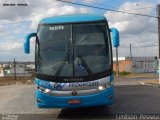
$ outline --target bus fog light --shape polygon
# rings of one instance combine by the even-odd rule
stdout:
[[[39,100],[37,97],[37,102],[40,103],[42,102],[40,98]]]
[[[109,95],[108,97],[109,99],[113,99],[113,95]]]

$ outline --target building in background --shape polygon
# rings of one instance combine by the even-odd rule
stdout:
[[[119,60],[119,72],[126,72],[141,73],[155,73],[157,68],[157,57],[132,57],[132,59],[129,57],[120,57]],[[116,71],[116,62],[113,57],[114,62],[113,66],[113,70]]]
[[[14,69],[14,63],[12,62],[0,62],[0,77],[10,77],[15,75],[16,72],[16,76],[23,77],[28,76],[32,76],[35,69],[35,63],[33,62],[16,62],[15,67],[15,72]]]
[[[129,59],[125,57],[120,57],[119,59],[118,57],[119,67],[119,72],[132,72],[132,60]],[[116,71],[116,61],[113,61],[113,70]]]
[[[119,72],[125,72],[142,73],[156,73],[158,67],[158,62],[157,57],[132,57],[132,59],[129,57],[120,57],[118,58],[119,62]],[[35,63],[33,62],[16,62],[16,75],[19,76],[23,77],[28,76],[32,76],[35,71]],[[13,62],[0,62],[0,77],[5,77],[14,76],[14,66]],[[116,71],[116,60],[117,59],[113,58],[113,62],[114,62],[113,66],[113,70]]]
[[[0,68],[0,77],[4,77],[4,69],[1,65]]]

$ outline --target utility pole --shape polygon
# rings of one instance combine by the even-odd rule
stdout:
[[[118,47],[116,47],[116,75],[118,78],[119,74],[119,69],[118,56]]]
[[[130,43],[130,57],[132,61],[132,45]]]
[[[159,86],[160,84],[160,4],[157,5],[158,17],[158,34],[159,48],[159,58],[158,56],[159,60]]]
[[[16,72],[16,62],[14,57],[13,68],[14,66],[14,75],[15,81],[17,79]]]

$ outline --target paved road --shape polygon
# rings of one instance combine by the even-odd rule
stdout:
[[[32,119],[43,120],[44,118],[48,118],[45,120],[50,120],[54,118],[64,118],[68,119],[73,118],[109,118],[111,114],[112,115],[119,114],[156,114],[160,113],[160,88],[156,87],[145,86],[135,85],[120,85],[122,86],[117,85],[115,88],[115,95],[116,97],[115,104],[111,106],[107,106],[95,107],[86,108],[66,109],[37,109],[35,106],[35,93],[34,95],[35,86],[33,85],[9,85],[7,86],[0,86],[0,113],[21,114],[17,117],[21,120],[25,120]]]
[[[125,78],[119,77],[121,78],[115,78],[115,85],[119,85],[117,86],[122,85],[140,85],[142,82],[150,80],[158,80],[159,79],[158,76],[154,76],[156,77],[147,77],[133,78]]]

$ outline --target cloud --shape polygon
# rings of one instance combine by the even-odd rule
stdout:
[[[11,59],[15,57],[20,60],[34,60],[34,38],[31,42],[31,54],[26,56],[23,52],[23,43],[25,35],[31,32],[35,32],[38,25],[39,20],[45,17],[55,16],[59,15],[79,13],[93,13],[92,9],[79,6],[76,6],[54,1],[56,0],[1,0],[0,3],[1,6],[0,11],[0,24],[11,23],[17,23],[25,21],[29,23],[0,25],[0,49],[1,47],[0,55],[7,60],[7,59]],[[153,56],[157,55],[158,51],[158,47],[150,47],[134,48],[134,46],[157,45],[158,36],[157,33],[157,19],[154,18],[144,17],[132,15],[107,11],[105,15],[109,21],[110,27],[117,27],[120,32],[120,37],[121,45],[119,48],[119,56],[129,56],[129,46],[131,42],[133,49],[133,55],[142,56],[148,56],[153,55]],[[155,4],[148,2],[142,3],[144,2],[139,2],[137,7],[137,2],[126,2],[120,6],[118,10],[127,11],[142,14],[147,14],[149,15],[153,14],[153,9],[140,9],[142,4],[143,7],[154,6]],[[21,2],[28,3],[28,7],[3,7],[2,5],[5,3],[13,3],[17,3]],[[82,2],[87,4],[90,2],[96,2],[96,0],[83,0]]]
[[[0,4],[2,8],[0,10],[0,20],[10,21],[14,22],[13,21],[17,22],[29,20],[30,21],[38,21],[44,17],[54,16],[57,15],[71,14],[78,13],[88,13],[90,10],[88,8],[80,7],[69,5],[66,4],[61,2],[57,2],[56,0],[7,0],[2,0],[0,3]],[[4,3],[16,3],[14,4],[21,3],[28,3],[28,5],[27,7],[23,7],[15,6],[14,7],[8,6],[3,6]]]
[[[86,3],[95,2],[97,0],[82,0],[82,2]]]
[[[0,36],[5,36],[9,34],[9,31],[5,28],[2,26],[0,26]]]
[[[105,15],[108,19],[110,22],[110,26],[114,26],[114,27],[118,28],[121,33],[130,34],[134,34],[143,33],[141,32],[146,31],[146,27],[148,27],[147,30],[153,31],[153,25],[156,25],[155,18],[151,18],[147,17],[134,15],[122,13],[116,12],[118,13],[110,12],[106,12]],[[136,2],[127,2],[120,6],[121,7],[117,10],[123,11],[122,10],[127,12],[139,14],[150,15],[152,11],[152,9],[148,10],[144,9],[139,9],[141,8],[137,7]],[[146,6],[154,6],[150,3],[138,3],[141,4],[145,7]]]
[[[118,13],[108,11],[108,12],[105,13],[105,15],[109,22],[110,27],[116,27],[120,32],[120,39],[119,56],[129,56],[129,47],[131,43],[132,45],[132,51],[134,56],[157,56],[158,54],[158,43],[157,24],[157,19],[155,18],[146,17],[127,14],[116,12]],[[153,6],[153,3],[146,2],[144,3],[140,2],[138,3],[140,6],[137,6],[137,3],[138,2],[127,2],[120,6],[118,10],[124,11],[141,14],[152,15],[153,15],[153,9],[140,9],[143,7],[140,7],[143,6],[144,7]],[[149,47],[142,47],[144,46],[151,46]]]
[[[15,49],[18,49],[22,47],[22,42],[19,41],[19,42],[11,40],[7,40],[9,41],[4,41],[3,43],[1,42],[0,44],[1,52],[14,52],[11,50]]]
[[[14,4],[12,3],[16,4],[21,3],[26,3],[25,0],[1,0],[0,5],[1,5],[0,14],[0,20],[17,20],[18,18],[22,18],[22,17],[24,18],[29,16],[31,12],[30,7],[26,7],[14,6],[3,6],[3,4]]]
[[[17,39],[19,40],[9,37],[7,38],[9,39],[2,41],[4,42],[0,42],[0,46],[1,50],[0,52],[0,56],[3,56],[0,59],[0,61],[5,61],[14,60],[12,59],[16,58],[16,60],[25,61],[34,61],[34,51],[35,47],[34,49],[35,44],[34,43],[34,39],[31,40],[31,53],[27,55],[25,53],[24,55],[23,46],[23,39]]]
[[[31,54],[26,56],[23,52],[23,45],[24,39],[27,34],[31,32],[35,32],[37,28],[38,24],[38,23],[42,18],[47,17],[59,15],[70,14],[83,13],[87,13],[91,11],[89,10],[91,9],[78,6],[75,6],[67,4],[61,2],[57,2],[54,0],[1,0],[0,3],[1,6],[0,11],[0,19],[1,23],[0,24],[4,24],[5,25],[0,25],[0,49],[1,47],[0,55],[5,57],[3,58],[6,59],[10,59],[15,57],[20,59],[21,60],[34,60],[34,47],[35,39],[31,40]],[[7,4],[13,3],[17,4],[18,3],[27,3],[28,5],[27,7],[9,6],[4,6],[2,5],[6,3],[9,3]],[[17,24],[7,24],[9,23],[19,23]],[[22,22],[29,22],[27,23],[20,23]]]
[[[37,8],[35,12],[34,10],[31,15],[33,17],[29,18],[34,21],[36,21],[38,22],[32,22],[32,23],[30,27],[33,29],[37,28],[38,24],[39,19],[40,20],[43,18],[53,16],[61,15],[70,14],[85,13],[90,13],[90,9],[86,8],[73,6],[69,5],[53,5],[55,6],[50,6],[47,8],[47,12],[46,9],[44,9],[38,8],[40,9],[39,11],[41,12],[38,12],[40,14],[37,14],[37,10]]]

